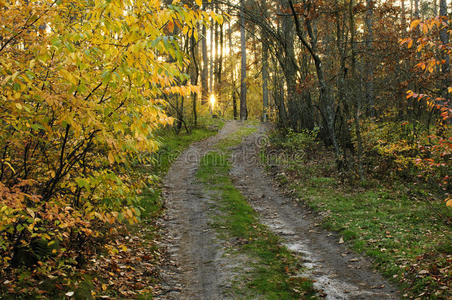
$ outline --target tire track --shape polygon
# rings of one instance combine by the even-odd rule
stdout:
[[[161,235],[164,239],[163,244],[169,255],[169,261],[162,271],[162,286],[157,299],[220,299],[227,298],[224,294],[225,286],[231,279],[232,275],[229,266],[234,263],[227,261],[228,257],[224,256],[224,248],[221,241],[217,240],[215,231],[209,224],[210,218],[216,213],[208,194],[203,191],[203,185],[196,180],[196,175],[201,159],[206,153],[214,148],[218,141],[236,131],[238,127],[238,122],[228,122],[217,135],[202,141],[192,144],[172,165],[164,181],[164,194],[166,211],[162,226],[165,230]]]
[[[328,299],[398,299],[399,295],[396,288],[390,284],[372,269],[370,262],[365,258],[358,255],[347,249],[344,245],[338,244],[339,237],[318,227],[318,221],[308,209],[301,207],[293,201],[282,194],[273,182],[264,172],[259,164],[259,147],[265,134],[265,129],[261,126],[259,133],[249,136],[234,150],[231,174],[236,186],[248,199],[253,208],[258,212],[261,221],[282,238],[288,248],[293,251],[301,254],[306,271],[300,275],[313,279],[315,288]]]

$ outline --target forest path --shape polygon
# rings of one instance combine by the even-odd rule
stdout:
[[[260,126],[258,132],[249,136],[238,146],[232,149],[232,165],[231,176],[236,186],[259,215],[260,221],[281,237],[285,245],[293,251],[301,253],[306,270],[302,275],[313,280],[315,288],[328,299],[399,299],[397,290],[372,269],[368,260],[355,254],[339,243],[339,237],[318,227],[319,220],[308,210],[289,198],[285,197],[271,178],[266,175],[259,163],[259,147],[266,138],[264,126]],[[164,181],[164,192],[166,208],[164,242],[170,255],[170,263],[164,268],[162,276],[163,285],[162,291],[156,299],[228,299],[233,298],[225,292],[236,274],[234,270],[244,262],[236,261],[231,256],[225,255],[225,247],[210,224],[212,217],[221,213],[216,210],[202,184],[195,177],[203,156],[215,147],[220,140],[235,132],[242,126],[240,122],[232,121],[227,123],[217,135],[203,141],[195,143],[181,155],[171,167]]]
[[[233,274],[227,270],[231,263],[223,254],[225,249],[217,238],[215,231],[209,224],[215,212],[209,195],[204,191],[203,186],[196,178],[196,174],[203,156],[215,147],[220,140],[237,131],[239,127],[239,122],[227,122],[217,135],[193,144],[185,151],[179,157],[170,168],[164,181],[164,192],[166,211],[164,223],[163,242],[168,250],[170,257],[170,264],[164,268],[162,276],[163,288],[157,299],[222,299],[227,297],[222,295],[222,286],[232,280]]]

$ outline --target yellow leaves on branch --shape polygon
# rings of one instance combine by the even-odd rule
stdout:
[[[169,94],[177,94],[183,96],[188,96],[192,93],[199,93],[200,91],[200,87],[198,86],[191,85],[188,85],[184,86],[172,86],[165,89],[165,92]]]
[[[181,1],[174,1],[170,7],[157,0],[115,0],[69,1],[42,0],[38,1],[5,1],[0,12],[0,37],[0,109],[1,113],[0,134],[1,164],[0,199],[0,231],[18,235],[25,231],[28,239],[38,236],[66,241],[76,232],[85,236],[96,236],[102,230],[100,224],[112,224],[119,221],[137,222],[139,217],[137,192],[145,182],[144,176],[134,173],[132,165],[145,162],[159,146],[153,135],[155,129],[172,123],[173,119],[165,113],[165,94],[176,94],[184,96],[199,92],[199,87],[182,84],[186,75],[181,73],[189,61],[181,48],[182,35],[173,33],[179,28],[183,34],[197,36],[198,24],[224,21],[221,16],[203,11],[191,9]],[[0,245],[12,250],[4,235],[0,233]],[[52,232],[52,237],[43,236],[47,232]],[[202,7],[202,1],[197,0],[198,7]]]
[[[410,25],[410,31],[417,29],[415,28],[419,28],[422,33],[426,34],[434,29],[435,27],[439,29],[448,27],[448,25],[445,19],[446,18],[436,17],[431,19],[423,20],[417,19],[412,21]]]
[[[399,41],[401,45],[406,44],[409,49],[413,47],[413,45],[417,45],[416,52],[420,53],[425,50],[435,49],[441,51],[450,55],[452,51],[450,44],[443,45],[438,43],[439,37],[433,37],[434,35],[438,35],[440,30],[446,30],[448,27],[448,22],[445,17],[436,17],[431,19],[421,20],[418,19],[411,22],[409,30],[417,33],[418,37],[414,39],[410,37],[405,38]]]
[[[410,30],[412,30],[418,26],[421,22],[421,20],[417,19],[418,20],[413,20],[410,25]]]

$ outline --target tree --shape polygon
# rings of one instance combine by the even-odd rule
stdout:
[[[201,39],[202,59],[201,82],[201,105],[205,105],[208,101],[208,93],[209,95],[208,86],[208,78],[209,58],[207,48],[207,29],[205,24],[202,25]],[[203,1],[203,9],[205,10],[207,6],[207,2]]]
[[[447,88],[451,86],[450,67],[450,53],[446,52],[447,51],[442,51],[442,59],[443,61],[441,69],[443,76],[442,84],[441,88],[442,92],[442,97],[447,100],[450,100],[450,96],[451,92]],[[441,20],[447,24],[448,17],[447,14],[447,5],[446,0],[440,0],[440,16]],[[449,45],[449,34],[447,26],[442,26],[440,30],[440,40],[443,45]]]
[[[268,46],[264,41],[262,44],[262,52],[263,50],[262,59],[262,78],[263,100],[263,108],[262,119],[265,123],[268,119],[268,111],[269,101],[268,82],[269,80],[268,63],[269,58],[268,53]]]
[[[328,132],[329,137],[334,148],[337,162],[340,168],[342,161],[342,152],[339,146],[337,139],[335,127],[335,114],[331,92],[331,88],[325,77],[324,68],[318,51],[317,38],[315,31],[313,29],[311,18],[304,18],[304,24],[307,30],[307,35],[309,38],[309,42],[305,39],[300,22],[297,11],[296,11],[292,0],[289,0],[290,9],[294,19],[297,35],[302,44],[308,51],[314,61],[320,92],[320,102],[322,106],[322,111]],[[308,3],[306,7],[301,10],[309,13],[313,13],[311,5],[313,3]]]
[[[366,61],[366,68],[367,78],[365,79],[366,85],[366,99],[369,109],[369,113],[372,118],[375,114],[375,107],[374,86],[373,82],[374,78],[374,69],[370,53],[372,53],[373,29],[373,7],[374,5],[373,0],[366,0],[366,9],[367,9],[365,22],[367,31],[366,39],[365,44],[366,42],[366,50],[368,54]]]
[[[245,17],[244,12],[245,0],[240,0],[240,31],[241,53],[241,77],[240,81],[241,85],[240,86],[240,120],[246,120],[248,116],[247,105],[246,101],[247,99],[246,72],[246,67],[247,69],[246,60],[246,45],[245,22]]]
[[[190,74],[191,82],[192,85],[196,86],[198,85],[199,71],[199,48],[194,34],[191,34],[189,38],[190,42],[190,46],[191,70]],[[197,118],[198,120],[197,107],[198,93],[196,92],[192,92],[192,102],[193,120],[194,126],[197,126]]]
[[[25,272],[23,276],[41,276],[48,272],[61,275],[67,269],[63,263],[70,255],[88,253],[101,236],[107,236],[116,222],[137,222],[140,214],[138,192],[147,182],[145,176],[134,171],[137,165],[147,162],[158,147],[153,132],[160,127],[171,125],[174,121],[167,114],[165,97],[185,97],[199,90],[187,83],[186,68],[188,62],[182,47],[182,35],[191,32],[196,39],[197,22],[209,23],[204,13],[178,4],[166,5],[159,2],[135,1],[132,7],[129,1],[44,1],[6,1],[0,12],[0,18],[5,25],[0,28],[0,83],[1,89],[0,114],[0,238],[1,272],[11,271],[12,261],[19,262],[18,255],[34,247],[38,238],[48,246],[58,242],[59,246],[51,260],[48,255],[34,258],[42,263],[33,274]]]

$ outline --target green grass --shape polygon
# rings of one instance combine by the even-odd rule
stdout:
[[[188,146],[194,142],[205,139],[216,134],[218,130],[224,125],[224,121],[218,120],[214,123],[213,123],[207,127],[201,127],[192,130],[190,134],[183,132],[178,135],[171,129],[163,130],[159,131],[157,134],[160,145],[159,149],[150,165],[140,170],[142,172],[147,172],[149,175],[151,180],[149,185],[143,190],[141,197],[141,205],[143,209],[143,218],[154,216],[160,212],[161,208],[161,187],[160,189],[161,180],[165,175],[174,161]]]
[[[355,187],[342,184],[334,175],[326,176],[324,174],[334,174],[334,162],[324,158],[299,163],[290,165],[291,171],[283,167],[284,175],[278,174],[278,180],[296,192],[294,196],[307,204],[313,209],[327,215],[323,220],[323,227],[339,232],[352,248],[371,257],[376,267],[387,277],[401,285],[407,295],[418,296],[422,293],[432,299],[444,298],[451,283],[452,274],[450,266],[452,259],[451,245],[452,229],[443,216],[438,215],[437,211],[449,209],[442,203],[434,203],[422,198],[411,186],[395,185],[389,188],[377,183],[364,187]],[[330,173],[325,169],[331,168]]]
[[[255,132],[256,132],[257,128],[253,122],[248,121],[245,126],[240,127],[237,131],[221,140],[219,144],[218,143],[218,148],[224,152],[227,152],[229,148],[236,146],[242,141],[242,139],[246,137]]]
[[[226,149],[239,143],[243,137],[255,131],[256,127],[243,127],[238,132],[226,138],[218,144],[219,151],[211,152],[203,157],[197,176],[214,197],[221,212],[214,220],[214,225],[220,235],[226,239],[240,241],[231,251],[245,254],[250,260],[249,269],[243,278],[237,278],[237,282],[234,286],[234,296],[243,299],[254,299],[258,298],[271,299],[300,299],[300,297],[309,298],[315,294],[312,286],[312,282],[304,278],[295,276],[301,267],[294,255],[282,245],[280,239],[267,228],[259,223],[257,215],[242,195],[234,186],[229,176],[230,166],[228,161],[230,154]]]

